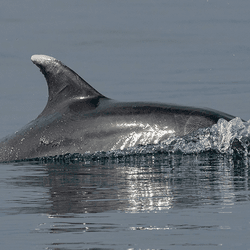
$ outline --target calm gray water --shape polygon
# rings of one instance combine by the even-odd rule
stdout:
[[[0,138],[14,132],[38,116],[47,102],[47,88],[44,78],[30,60],[31,54],[45,54],[58,58],[78,73],[102,94],[114,99],[126,101],[157,101],[213,108],[248,120],[250,101],[250,49],[249,16],[250,2],[246,0],[154,1],[66,1],[62,0],[48,1],[12,1],[2,0],[0,4],[0,129]],[[44,164],[38,163],[1,164],[0,187],[0,240],[2,249],[250,249],[249,159],[244,157],[236,159],[212,153],[194,155],[159,155],[141,156],[93,162]]]
[[[61,164],[22,164],[2,165],[0,190],[1,200],[1,249],[197,249],[249,249],[249,234],[250,230],[249,217],[249,162],[245,159],[240,160],[228,158],[213,154],[206,153],[195,156],[184,156],[180,155],[164,156],[130,157],[120,160]]]

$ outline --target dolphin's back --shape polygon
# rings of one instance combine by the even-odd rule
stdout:
[[[126,103],[112,100],[102,95],[72,70],[56,59],[48,56],[40,55],[34,55],[31,59],[40,69],[46,79],[48,87],[48,101],[46,106],[39,116],[18,132],[11,136],[4,139],[0,144],[0,161],[13,161],[32,158],[77,153],[104,151],[123,149],[141,144],[145,145],[147,144],[158,143],[172,135],[182,136],[201,128],[209,127],[216,123],[221,117],[228,121],[234,118],[233,116],[217,111],[204,108],[199,108],[157,103],[137,102]]]

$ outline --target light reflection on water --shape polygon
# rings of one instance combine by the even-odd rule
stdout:
[[[34,162],[32,165],[26,165],[26,168],[37,168],[34,173],[38,176],[29,175],[10,181],[14,186],[36,186],[45,187],[48,191],[48,200],[45,202],[50,205],[45,209],[46,213],[58,215],[68,213],[92,213],[116,210],[130,212],[153,211],[167,210],[177,208],[197,207],[209,204],[223,204],[232,205],[238,201],[247,201],[249,185],[248,180],[249,171],[248,168],[248,160],[240,161],[226,158],[220,155],[207,153],[196,156],[190,155],[165,155],[131,156],[123,159],[103,160],[86,163],[69,163],[64,165],[59,163],[47,164],[38,167]]]
[[[249,210],[241,204],[249,205],[249,176],[248,159],[233,159],[210,153],[195,155],[162,155],[132,156],[125,158],[84,163],[51,164],[27,163],[20,163],[14,166],[8,165],[8,176],[1,185],[6,190],[10,189],[9,195],[0,211],[5,214],[9,221],[13,218],[15,225],[18,220],[28,217],[20,226],[24,230],[28,228],[29,234],[38,238],[42,236],[46,238],[41,244],[45,243],[52,249],[62,246],[66,249],[77,249],[79,245],[108,248],[113,246],[129,248],[128,238],[132,237],[131,246],[135,247],[138,243],[152,246],[152,235],[147,233],[157,232],[157,243],[160,249],[164,246],[166,237],[172,245],[185,247],[194,245],[215,247],[226,243],[220,239],[216,240],[216,235],[219,234],[227,238],[226,231],[243,237],[249,233],[249,220],[245,219],[244,214]],[[185,243],[179,243],[179,235],[181,235]],[[70,241],[66,239],[65,235],[70,235]],[[109,237],[115,238],[110,244]],[[26,224],[35,222],[35,225]],[[208,234],[213,236],[208,239]]]

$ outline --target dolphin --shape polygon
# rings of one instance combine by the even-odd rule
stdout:
[[[5,162],[25,160],[42,157],[78,153],[83,154],[87,152],[92,153],[99,151],[121,150],[138,145],[156,144],[166,139],[172,135],[179,136],[183,136],[200,128],[210,127],[222,118],[228,121],[236,117],[225,113],[205,108],[201,108],[182,106],[171,104],[167,104],[143,102],[119,102],[106,97],[97,91],[76,73],[58,60],[52,57],[44,55],[34,55],[30,58],[34,64],[39,67],[47,82],[48,88],[48,100],[44,109],[38,117],[16,133],[3,139],[0,143],[0,162]]]

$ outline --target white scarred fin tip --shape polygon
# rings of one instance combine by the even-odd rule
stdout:
[[[41,64],[45,64],[47,62],[56,61],[58,60],[54,58],[46,55],[33,55],[31,56],[31,60],[34,64],[38,65]]]

